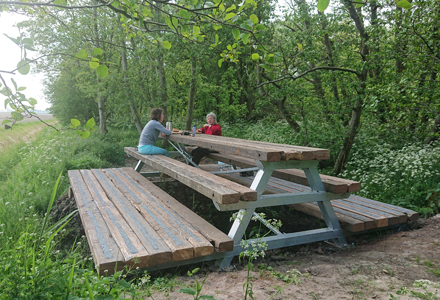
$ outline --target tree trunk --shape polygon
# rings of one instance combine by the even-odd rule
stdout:
[[[100,134],[105,134],[107,131],[106,126],[105,111],[104,104],[104,100],[100,91],[101,85],[101,79],[96,74],[97,80],[97,87],[98,85],[97,100],[98,106],[99,116]],[[96,48],[100,48],[99,39],[97,20],[97,13],[96,8],[93,9],[94,21],[93,27],[95,42],[94,40],[94,44]]]
[[[195,57],[191,57],[191,72],[190,87],[189,91],[188,102],[187,115],[185,125],[185,130],[190,130],[191,128],[193,117],[193,113],[195,97],[197,80],[197,71],[196,69],[197,65],[197,61]]]
[[[128,65],[126,53],[126,44],[125,44],[123,32],[121,32],[122,37],[121,42],[121,54],[122,68],[124,72],[123,78],[124,84],[125,89],[126,87],[128,97],[128,101],[133,120],[137,129],[140,135],[141,131],[142,133],[143,128],[137,111],[133,100],[131,91],[127,80],[127,76],[126,74],[128,69]]]

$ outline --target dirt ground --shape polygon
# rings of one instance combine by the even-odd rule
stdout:
[[[350,249],[340,249],[322,242],[287,248],[276,251],[269,251],[264,259],[256,262],[250,273],[250,278],[254,299],[440,299],[440,269],[440,215],[426,219],[420,219],[401,232],[385,231],[355,236],[347,239],[348,243],[355,243]],[[153,299],[192,299],[191,296],[178,292],[181,287],[194,287],[196,278],[200,283],[206,278],[201,295],[210,295],[217,299],[244,299],[243,285],[247,276],[247,266],[236,261],[234,271],[220,272],[213,266],[202,266],[200,274],[190,277],[184,275],[177,278],[177,283],[169,293],[157,292],[153,294]]]
[[[349,248],[344,249],[324,242],[320,242],[268,251],[264,259],[258,259],[251,268],[250,279],[254,299],[381,299],[440,299],[440,214],[427,219],[422,218],[409,224],[404,228],[378,231],[347,237]],[[202,281],[206,279],[200,295],[209,295],[218,300],[239,300],[244,299],[243,285],[246,281],[248,271],[246,262],[240,262],[234,257],[232,270],[219,272],[212,262],[162,272],[159,276],[179,274],[170,291],[158,291],[153,294],[153,299],[192,299],[192,296],[179,292],[180,288],[195,287],[195,280]],[[293,216],[293,226],[316,226],[316,218],[298,215]],[[189,278],[185,273],[197,267],[202,269],[195,275]],[[127,160],[125,165],[133,166],[135,162]]]

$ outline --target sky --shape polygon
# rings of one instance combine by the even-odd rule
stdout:
[[[20,59],[20,48],[3,34],[5,33],[12,38],[16,38],[19,36],[19,32],[15,25],[21,21],[25,20],[25,17],[15,14],[3,12],[0,15],[0,71],[11,71],[15,69]],[[46,110],[50,105],[45,100],[43,89],[43,83],[44,76],[41,74],[32,74],[32,66],[29,74],[25,75],[15,72],[15,75],[11,75],[2,72],[1,74],[5,80],[8,86],[14,88],[10,78],[13,77],[18,87],[26,87],[26,90],[21,92],[29,98],[35,98],[38,102],[35,109],[40,110]],[[38,57],[38,53],[29,50],[27,53],[28,58],[34,58]],[[5,111],[3,95],[0,95],[0,111]]]

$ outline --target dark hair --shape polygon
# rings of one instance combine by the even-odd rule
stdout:
[[[150,118],[152,120],[160,121],[161,116],[163,112],[162,109],[157,108],[153,108],[151,111]]]

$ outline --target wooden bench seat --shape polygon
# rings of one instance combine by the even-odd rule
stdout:
[[[413,221],[418,219],[418,213],[411,210],[380,202],[353,195],[346,199],[331,200],[331,203],[342,228],[350,232],[359,232],[367,230],[387,227],[405,223],[408,221]],[[311,191],[309,187],[281,179],[277,178],[271,178],[263,194],[299,193]],[[291,205],[295,209],[301,211],[312,216],[324,219],[317,203],[303,203]],[[253,176],[242,177],[236,174],[216,174],[218,175],[246,186],[250,186],[254,178]],[[207,171],[219,171],[221,167],[217,164],[200,165],[200,167]]]
[[[320,175],[322,181],[327,192],[338,193],[352,193],[356,192],[360,190],[360,183],[355,181],[335,177],[326,175]],[[255,160],[234,155],[223,154],[217,153],[209,153],[207,157],[217,161],[237,166],[241,168],[250,168],[256,166]],[[278,178],[297,183],[302,185],[309,186],[307,178],[303,170],[297,169],[288,169],[284,170],[274,170],[272,176]],[[195,148],[191,147],[187,147],[187,150],[190,151]]]
[[[257,192],[249,188],[223,178],[214,175],[171,158],[161,155],[143,155],[131,147],[127,147],[123,150],[131,156],[143,162],[155,170],[162,172],[192,188],[209,198],[221,204],[230,204],[237,203],[240,201],[257,201]]]
[[[172,261],[179,261],[209,255],[215,251],[220,252],[233,251],[233,240],[156,186],[134,170],[130,168],[87,170],[69,170],[68,174],[74,196],[96,266],[100,274],[111,274],[116,270],[120,270],[127,265],[141,268],[163,264]]]

